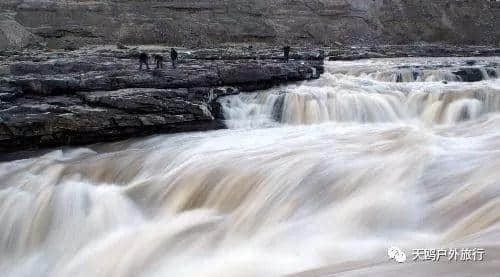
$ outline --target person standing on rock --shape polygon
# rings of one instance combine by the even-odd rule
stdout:
[[[156,69],[164,68],[163,67],[163,56],[156,54],[153,57],[153,58],[156,64]]]
[[[140,70],[142,70],[142,65],[145,64],[147,69],[149,70],[149,57],[147,53],[143,52],[142,51],[139,55]]]
[[[178,54],[176,50],[173,48],[171,48],[171,52],[170,55],[173,68],[176,68],[176,62],[178,58]]]
[[[287,45],[287,47],[286,45],[283,49],[284,55],[284,61],[287,62],[288,62],[289,58],[290,50],[291,52],[291,47]]]

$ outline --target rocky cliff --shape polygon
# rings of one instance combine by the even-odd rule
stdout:
[[[500,42],[500,5],[494,1],[486,0],[279,0],[2,0],[0,4],[0,49],[26,46],[40,42],[47,43],[49,47],[73,47],[85,44],[106,44],[120,42],[128,44],[152,44],[163,43],[171,45],[196,46],[210,46],[214,44],[229,42],[312,44],[327,45],[337,42],[352,44],[432,42],[440,42],[464,44],[496,44]]]

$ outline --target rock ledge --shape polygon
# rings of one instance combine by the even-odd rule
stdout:
[[[300,54],[292,61],[285,63],[270,54],[261,59],[257,57],[247,58],[239,52],[239,58],[218,59],[198,53],[182,52],[181,64],[175,69],[165,62],[165,68],[160,70],[139,70],[136,58],[137,50],[95,49],[90,48],[71,52],[32,52],[28,51],[11,53],[0,64],[0,152],[7,152],[44,147],[93,143],[163,132],[175,132],[209,130],[225,127],[215,116],[213,104],[219,96],[267,88],[281,83],[318,78],[323,69],[321,57],[317,56],[315,61]],[[162,54],[167,57],[165,50],[158,48],[148,52]]]

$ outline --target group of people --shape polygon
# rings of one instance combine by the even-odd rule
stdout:
[[[149,55],[145,52],[141,52],[139,56],[139,60],[140,68],[141,70],[144,64],[149,71],[149,65]],[[156,54],[152,55],[154,62],[156,65],[156,69],[162,69],[163,67],[163,63],[164,59],[162,55]],[[176,68],[176,63],[178,58],[178,54],[176,50],[173,48],[171,48],[170,55],[172,66],[174,68]],[[283,58],[285,62],[288,62],[291,49],[291,47],[287,45],[283,47]]]
[[[148,70],[149,68],[149,60],[150,58],[148,54],[142,51],[139,55],[139,60],[140,68],[141,70],[144,64]],[[156,54],[152,56],[155,64],[156,64],[156,69],[160,69],[163,68],[163,63],[164,59],[162,55]],[[176,68],[176,63],[178,59],[178,55],[177,51],[173,48],[171,48],[170,55],[172,66],[174,68]]]

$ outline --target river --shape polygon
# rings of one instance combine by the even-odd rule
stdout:
[[[236,95],[220,99],[228,129],[216,131],[166,135],[67,149],[56,149],[44,155],[0,164],[0,275],[17,277],[158,276],[280,276],[292,274],[301,276],[396,276],[496,276],[500,265],[500,80],[491,76],[500,74],[483,71],[485,80],[471,83],[460,82],[452,72],[471,59],[461,58],[402,58],[327,62],[325,72],[318,80],[289,85],[257,93]],[[412,261],[412,249],[467,248],[482,248],[487,252],[484,261],[452,262]],[[387,249],[392,246],[400,247],[408,257],[404,264],[388,260]],[[477,58],[473,68],[500,62],[500,58]]]

